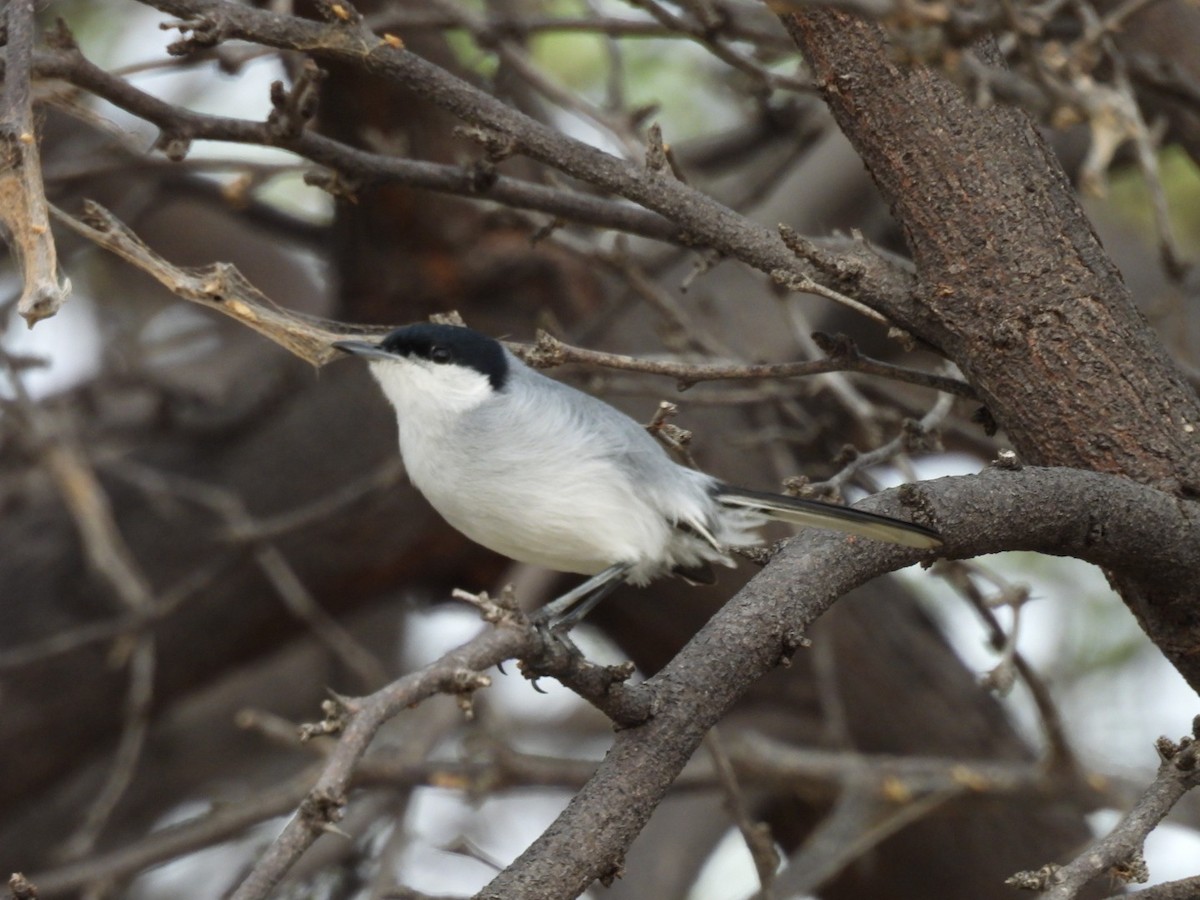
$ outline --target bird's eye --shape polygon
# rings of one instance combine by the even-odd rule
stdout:
[[[434,362],[438,364],[444,364],[451,361],[452,355],[449,349],[443,346],[434,345],[429,352],[429,358]]]

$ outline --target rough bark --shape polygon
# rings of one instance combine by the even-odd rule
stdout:
[[[785,22],[818,76],[824,97],[900,222],[917,266],[920,299],[906,325],[944,351],[963,370],[1024,459],[1040,465],[1063,465],[1121,474],[1190,499],[1200,485],[1200,401],[1140,313],[1080,207],[1068,179],[1031,120],[1023,111],[1006,105],[979,109],[958,88],[933,71],[894,65],[880,27],[829,9],[786,16]],[[1117,587],[1147,633],[1191,684],[1200,689],[1200,613],[1191,590],[1178,591],[1147,580],[1118,579]],[[996,61],[987,44],[983,55]]]

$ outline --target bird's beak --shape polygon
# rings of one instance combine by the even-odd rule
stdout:
[[[332,343],[333,347],[349,354],[367,359],[394,359],[393,356],[376,344],[363,341],[337,341]]]

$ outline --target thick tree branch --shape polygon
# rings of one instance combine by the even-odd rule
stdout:
[[[311,83],[279,97],[272,119],[264,124],[197,115],[154,100],[59,48],[50,54],[67,63],[67,77],[128,104],[162,129],[161,150],[180,156],[199,135],[286,147],[336,170],[348,187],[378,179],[477,196],[735,256],[800,290],[816,272],[952,354],[988,399],[1007,404],[1001,417],[1028,458],[1121,473],[1187,498],[1195,488],[1195,401],[1185,402],[1144,335],[1132,328],[1109,268],[1052,176],[1010,181],[1009,158],[995,144],[1013,117],[973,118],[955,106],[963,121],[980,125],[982,153],[942,167],[902,158],[880,181],[913,240],[920,278],[868,253],[843,255],[779,237],[668,177],[584,146],[519,114],[403,49],[397,38],[375,39],[339,4],[346,21],[320,24],[213,0],[162,0],[159,7],[190,11],[180,51],[242,35],[377,72],[470,121],[490,159],[475,167],[439,167],[363,153],[306,132]],[[704,733],[753,680],[803,643],[803,629],[849,586],[913,558],[901,551],[843,538],[807,535],[787,549],[661,674],[608,709],[626,725],[610,758],[556,826],[499,880],[494,895],[552,897],[617,870],[624,851]],[[1191,505],[1134,483],[1068,472],[988,472],[963,490],[950,481],[905,490],[879,501],[947,530],[949,555],[1017,545],[1076,555],[1110,567],[1139,616],[1193,683],[1200,683],[1193,596],[1198,557]],[[424,690],[469,690],[481,683],[477,668],[454,664],[341,708],[329,728],[349,727],[334,762],[244,890],[267,890],[322,830],[332,826],[377,725]],[[823,12],[813,12],[814,61],[830,93],[841,93],[848,118],[872,105],[855,106],[876,81],[901,98],[916,84],[919,101],[952,106],[962,98],[890,62],[871,41],[860,42],[864,66],[838,59],[837,39],[859,40],[863,32],[822,33]],[[586,197],[496,176],[493,165],[509,153],[525,154],[643,205]],[[177,279],[185,292],[265,332],[286,331],[287,321],[270,323],[232,302],[245,287],[218,269]],[[604,694],[612,673],[560,660],[538,662],[587,693]],[[917,136],[917,155],[939,134],[970,135],[972,125],[916,127],[902,117],[893,121]],[[496,653],[537,653],[534,638],[524,647],[464,648],[458,655],[484,665]],[[1116,403],[1137,406],[1108,419],[1092,380],[1115,384]],[[331,331],[295,329],[314,356],[326,352]],[[953,218],[953,200],[989,224],[984,230]],[[1057,233],[1037,216],[1048,211],[1069,222]],[[704,22],[706,5],[687,4],[686,21]],[[1062,439],[1080,408],[1085,410],[1073,444]],[[741,367],[741,377],[782,374],[774,368]],[[1029,132],[1016,129],[1014,143],[1022,152],[1033,145]],[[1038,243],[1065,255],[1036,259]],[[1110,362],[1110,342],[1128,353]],[[831,60],[856,76],[838,78]],[[1035,413],[1037,394],[1054,396]],[[1035,153],[1024,158],[1036,167],[1045,161]]]
[[[337,734],[339,741],[312,787],[307,791],[292,819],[232,896],[236,900],[266,897],[278,882],[322,833],[335,830],[360,763],[380,726],[404,710],[438,693],[454,695],[469,715],[472,693],[491,684],[483,670],[509,659],[519,658],[542,673],[553,675],[610,716],[617,725],[630,727],[645,721],[652,713],[646,690],[625,686],[633,667],[603,667],[592,664],[520,615],[510,598],[490,599],[485,595],[456,594],[477,606],[485,619],[497,626],[445,655],[432,664],[363,698],[340,698],[326,703],[325,721],[301,728],[302,739]]]
[[[726,605],[671,663],[644,685],[656,695],[658,714],[642,726],[620,731],[598,772],[558,819],[525,853],[477,896],[489,900],[574,898],[595,880],[615,876],[624,853],[707,732],[749,685],[796,651],[804,632],[838,597],[871,578],[921,558],[905,549],[810,531],[792,540],[755,579]],[[1190,504],[1128,480],[1075,470],[1027,469],[1020,471],[991,470],[976,476],[943,479],[886,492],[861,505],[878,512],[921,517],[938,525],[946,539],[944,556],[971,556],[1006,549],[1025,549],[1077,556],[1099,564],[1142,573],[1155,569],[1171,583],[1193,583],[1200,568],[1200,533]]]
[[[921,558],[911,550],[820,532],[808,532],[791,541],[754,580],[725,607],[662,672],[639,687],[593,698],[613,714],[641,709],[617,735],[613,750],[558,822],[480,896],[514,898],[572,898],[615,865],[709,729],[752,682],[796,651],[807,628],[841,595],[869,579]],[[1018,471],[990,470],[976,476],[947,478],[885,492],[863,505],[873,510],[935,522],[946,537],[945,556],[961,558],[1010,548],[1074,555],[1122,571],[1159,570],[1167,580],[1194,580],[1200,568],[1200,531],[1191,505],[1128,480],[1075,470],[1027,469]],[[428,667],[366,698],[345,700],[331,705],[329,719],[311,733],[341,733],[338,745],[294,818],[236,895],[262,898],[317,837],[337,821],[346,795],[375,732],[383,722],[436,692],[461,693],[481,686],[478,673],[498,661],[547,650],[536,629],[502,623]],[[778,759],[781,750],[734,744],[730,752],[750,770],[813,772],[829,768],[833,759]],[[896,763],[893,774],[927,787],[940,783],[939,765]],[[1023,789],[1025,774],[985,768],[968,780],[978,786],[994,781],[998,790]],[[70,884],[83,875],[65,871],[54,878]],[[884,777],[883,772],[864,771],[858,778]]]
[[[556,823],[478,896],[485,898],[574,898],[594,880],[616,874],[621,857],[712,726],[754,681],[789,657],[805,643],[804,630],[844,594],[867,580],[927,556],[909,549],[812,530],[793,539],[661,672],[638,687],[611,691],[613,682],[580,682],[600,692],[588,698],[626,722],[604,762]],[[935,523],[946,538],[943,556],[957,558],[1015,548],[1070,555],[1134,575],[1153,569],[1170,582],[1195,581],[1200,568],[1200,525],[1190,504],[1126,479],[1066,469],[991,470],[972,476],[946,478],[887,491],[862,504],[863,508]],[[319,835],[337,823],[355,772],[380,725],[407,707],[436,693],[467,694],[484,685],[480,671],[513,656],[555,657],[559,653],[538,631],[511,618],[511,606],[478,597],[475,602],[498,627],[369,697],[332,702],[325,723],[308,729],[311,734],[340,734],[338,745],[292,820],[235,894],[241,900],[264,897]]]
[[[1042,465],[1062,465],[1118,473],[1188,497],[1200,495],[1200,400],[1147,324],[1083,212],[1069,182],[1032,120],[1021,110],[1000,105],[982,108],[932,69],[897,67],[880,27],[833,11],[810,9],[784,17],[786,24],[817,73],[830,110],[861,156],[904,229],[916,264],[922,301],[914,307],[916,333],[942,349],[957,364],[1024,459]],[[1149,571],[1143,581],[1120,580],[1118,589],[1146,632],[1194,688],[1200,689],[1200,621],[1194,589],[1180,584],[1171,591]],[[1002,63],[993,41],[983,40],[975,50],[988,63]]]

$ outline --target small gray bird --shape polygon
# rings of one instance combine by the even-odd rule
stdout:
[[[704,473],[675,463],[645,428],[609,404],[532,370],[494,339],[463,326],[418,324],[395,329],[380,344],[340,340],[334,347],[365,359],[397,415],[400,449],[410,480],[447,522],[472,540],[517,561],[592,577],[545,608],[543,614],[559,628],[570,628],[622,581],[641,586],[660,576],[674,573],[696,583],[713,583],[712,563],[734,566],[727,548],[759,544],[756,530],[768,519],[835,530],[920,549],[940,547],[940,535],[930,528],[842,506],[731,487]]]

